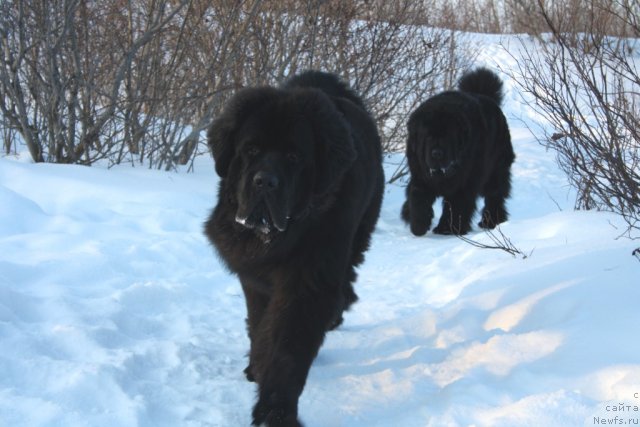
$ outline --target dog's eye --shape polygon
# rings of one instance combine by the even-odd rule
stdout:
[[[259,154],[260,153],[260,149],[258,147],[254,146],[250,146],[246,149],[246,153],[251,157],[253,157]]]
[[[293,162],[291,163],[296,163],[299,161],[299,157],[296,153],[290,152],[291,153],[287,153],[286,157],[288,161]]]

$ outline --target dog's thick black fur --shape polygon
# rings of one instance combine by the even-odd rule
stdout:
[[[472,217],[476,208],[476,198],[484,196],[484,204],[479,227],[490,229],[507,220],[508,214],[504,203],[510,194],[510,168],[515,156],[506,119],[500,108],[502,100],[502,82],[496,74],[484,67],[464,74],[459,82],[457,90],[440,93],[423,102],[411,115],[408,124],[408,137],[406,152],[410,173],[410,181],[406,190],[406,200],[402,208],[402,217],[410,226],[411,232],[417,236],[424,235],[430,228],[434,214],[432,206],[437,197],[443,197],[443,211],[439,222],[432,232],[440,234],[465,234],[470,231]]]
[[[334,75],[316,71],[309,71],[292,78],[279,88],[265,87],[244,89],[233,97],[208,131],[208,141],[220,180],[218,202],[205,226],[205,233],[229,269],[239,276],[246,300],[248,333],[251,344],[246,377],[259,385],[258,400],[253,410],[253,425],[298,426],[298,403],[311,365],[327,332],[341,324],[343,313],[357,298],[352,286],[356,278],[355,267],[362,263],[380,211],[384,182],[381,160],[381,145],[375,124],[359,97]]]

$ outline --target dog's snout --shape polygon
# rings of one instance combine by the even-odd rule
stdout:
[[[259,171],[254,175],[253,179],[253,183],[254,187],[262,190],[267,191],[275,190],[279,185],[279,181],[276,175],[272,173],[264,171]]]
[[[435,148],[431,150],[431,157],[435,160],[439,160],[443,159],[444,155],[444,151],[442,149],[438,148]]]

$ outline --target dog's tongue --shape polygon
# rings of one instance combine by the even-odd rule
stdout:
[[[283,232],[287,229],[288,223],[288,217],[286,213],[286,209],[283,209],[281,206],[277,208],[271,204],[276,203],[272,201],[267,201],[267,206],[269,213],[270,222],[278,231]]]

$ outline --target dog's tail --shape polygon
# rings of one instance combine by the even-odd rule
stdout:
[[[364,103],[361,97],[356,94],[348,85],[333,74],[325,72],[312,70],[308,70],[289,79],[284,85],[285,88],[304,87],[309,87],[319,89],[331,96],[345,98],[357,105],[366,110]]]
[[[501,105],[503,100],[503,82],[494,72],[486,68],[478,68],[464,74],[460,79],[458,83],[458,87],[461,91],[471,93],[484,95],[494,100],[497,105]]]

